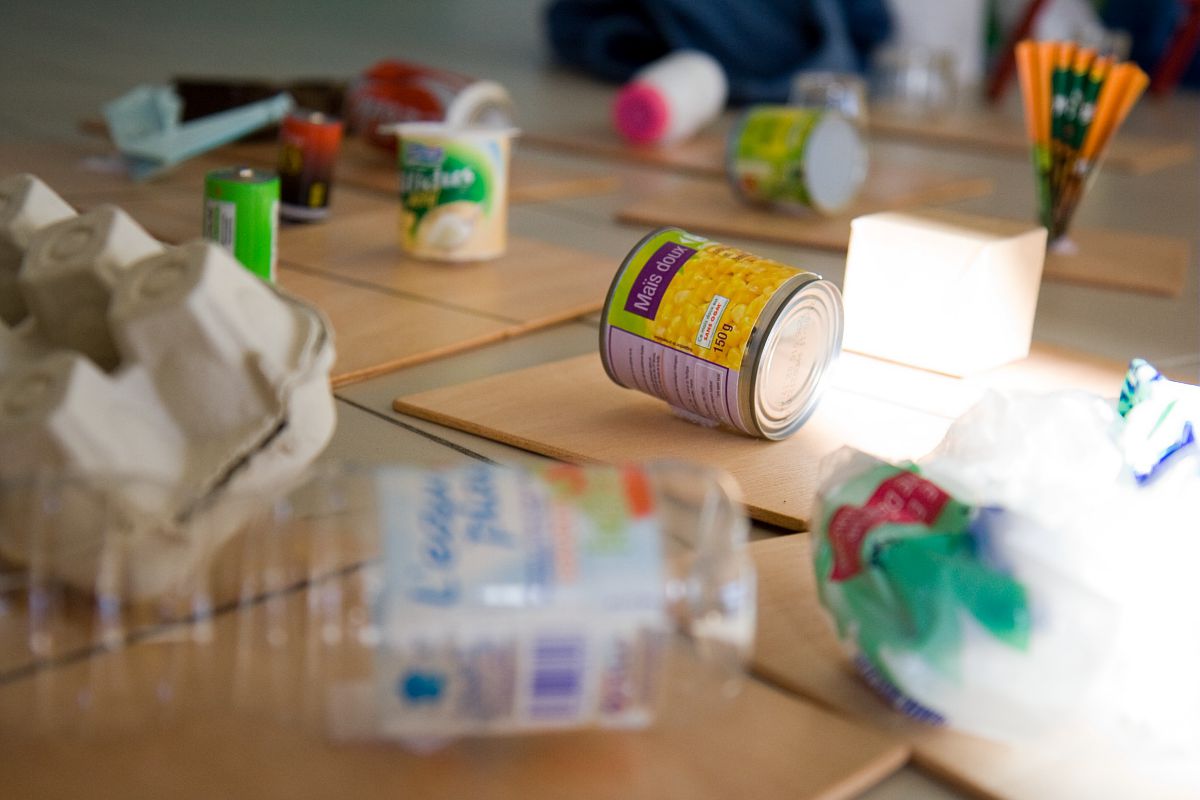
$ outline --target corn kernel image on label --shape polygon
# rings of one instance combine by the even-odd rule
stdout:
[[[697,417],[753,435],[776,439],[792,434],[814,410],[824,374],[841,349],[841,296],[833,285],[813,273],[764,258],[670,227],[649,234],[626,259],[611,288],[604,312],[600,346],[605,369],[616,383],[662,398],[689,418]]]

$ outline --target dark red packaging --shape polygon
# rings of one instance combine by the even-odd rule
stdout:
[[[513,116],[512,102],[506,90],[497,83],[443,70],[405,62],[388,60],[375,64],[351,84],[345,98],[346,117],[351,130],[379,147],[395,151],[395,135],[379,129],[398,122],[435,121],[457,126],[490,125],[505,127],[511,125]]]
[[[277,169],[280,177],[280,215],[287,219],[306,221],[323,219],[328,216],[330,196],[335,164],[343,133],[343,122],[319,112],[297,111],[287,116],[280,126],[280,151]]]

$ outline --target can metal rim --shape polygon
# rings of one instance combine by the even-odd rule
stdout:
[[[843,331],[843,314],[840,294],[835,285],[818,275],[798,275],[791,286],[784,284],[766,307],[747,344],[747,353],[753,353],[753,358],[742,365],[748,378],[740,404],[748,411],[747,418],[761,437],[774,440],[787,438],[808,420],[815,411],[826,384],[825,377],[840,356]],[[797,331],[790,328],[795,323],[808,335],[802,343],[803,351],[795,350],[789,354],[782,349],[788,341],[794,342]],[[790,370],[798,375],[784,375],[782,382],[775,373]],[[803,353],[809,353],[814,356],[804,364]],[[791,355],[790,359],[781,363],[776,359]]]

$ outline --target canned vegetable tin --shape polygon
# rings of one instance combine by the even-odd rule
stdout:
[[[768,105],[750,108],[734,126],[727,144],[727,176],[735,191],[748,201],[786,209],[809,208],[825,215],[842,211],[856,198],[867,176],[867,150],[857,126],[835,111],[802,107]]]
[[[607,295],[600,331],[600,351],[605,370],[616,383],[663,399],[688,417],[697,416],[764,439],[783,439],[795,432],[815,410],[827,371],[840,353],[843,322],[841,295],[835,286],[818,275],[698,237],[677,228],[663,228],[647,235],[625,259]]]
[[[228,250],[249,270],[268,282],[274,282],[276,270],[278,214],[280,183],[276,173],[246,167],[213,170],[206,175],[203,236]]]
[[[328,216],[334,166],[342,138],[343,126],[341,121],[318,112],[304,110],[289,114],[281,123],[279,156],[277,168],[280,176],[280,214],[285,219],[303,221],[321,220]]]

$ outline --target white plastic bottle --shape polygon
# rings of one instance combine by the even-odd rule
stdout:
[[[420,750],[463,736],[511,734],[586,727],[627,728],[649,725],[673,675],[664,669],[669,647],[682,636],[710,673],[737,677],[752,642],[755,622],[755,578],[745,545],[748,526],[730,477],[703,467],[666,462],[646,467],[581,467],[558,464],[531,473],[484,463],[445,471],[387,466],[350,481],[344,476],[320,480],[291,520],[286,513],[256,546],[265,547],[257,573],[291,585],[301,577],[279,567],[280,554],[304,553],[309,565],[305,632],[257,598],[276,596],[280,587],[259,586],[240,613],[259,615],[243,642],[261,651],[239,654],[239,660],[273,683],[246,687],[252,700],[278,690],[282,673],[269,664],[289,665],[302,696],[286,701],[289,708],[307,708],[333,739],[390,739]]]
[[[667,144],[688,138],[717,117],[725,106],[728,92],[727,80],[721,65],[709,55],[696,50],[679,50],[641,69],[619,92],[614,103],[612,114],[616,130],[632,144]]]

